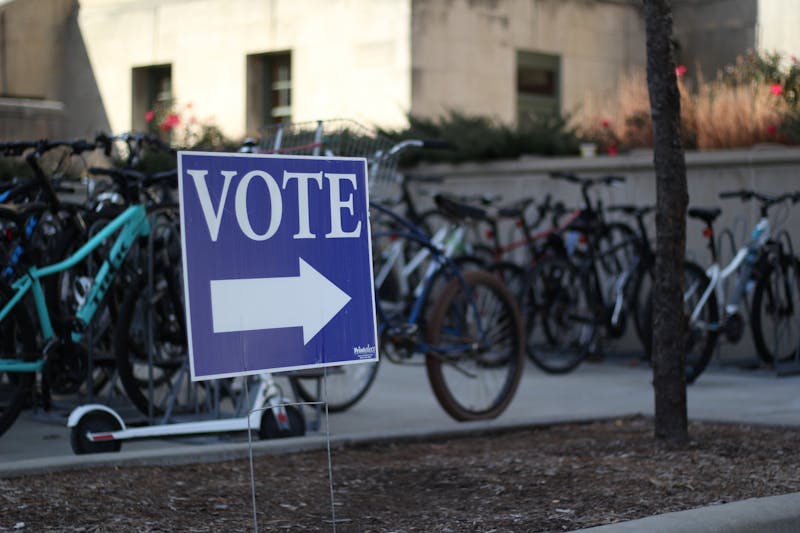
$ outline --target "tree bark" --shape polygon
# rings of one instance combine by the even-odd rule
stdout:
[[[687,325],[683,307],[683,263],[685,258],[686,220],[688,193],[684,152],[680,136],[680,97],[677,85],[672,40],[672,12],[670,0],[644,0],[647,48],[647,76],[654,136],[654,160],[656,179],[656,254],[653,329],[653,363],[655,403],[655,437],[675,443],[688,442],[688,424],[684,368]]]

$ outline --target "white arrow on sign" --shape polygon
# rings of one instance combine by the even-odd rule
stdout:
[[[293,277],[210,280],[213,332],[218,333],[296,327],[302,327],[305,346],[352,298],[299,257],[299,277]]]

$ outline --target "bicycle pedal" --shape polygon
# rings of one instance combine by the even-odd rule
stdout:
[[[419,327],[415,324],[403,324],[405,325],[390,328],[387,333],[391,340],[394,342],[404,339],[410,338],[417,334]]]

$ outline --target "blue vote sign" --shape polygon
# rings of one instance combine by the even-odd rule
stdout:
[[[367,162],[361,158],[312,157],[179,152],[178,160],[185,304],[192,380],[198,380],[372,361],[378,358],[368,212]]]

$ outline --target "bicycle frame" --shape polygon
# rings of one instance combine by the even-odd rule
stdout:
[[[747,286],[755,259],[769,238],[770,234],[770,223],[766,217],[762,217],[753,229],[750,242],[746,245],[740,248],[730,262],[724,268],[716,262],[706,269],[706,274],[709,279],[709,283],[692,312],[690,319],[692,323],[697,322],[699,316],[706,304],[713,290],[717,299],[720,315],[722,321],[737,311],[747,292]],[[732,276],[738,272],[737,283],[729,299],[725,293],[723,282]],[[719,330],[722,323],[704,326],[711,330]],[[738,271],[742,266],[746,267],[742,271]]]
[[[394,219],[407,228],[407,231],[396,231],[386,232],[398,237],[402,240],[413,240],[419,244],[432,255],[432,263],[426,271],[420,286],[420,290],[416,291],[414,302],[410,311],[404,318],[402,326],[414,331],[423,312],[436,273],[442,268],[452,268],[463,287],[466,287],[466,282],[457,266],[453,262],[449,255],[447,250],[454,251],[455,245],[452,238],[446,241],[444,250],[426,237],[420,230],[398,215],[379,205],[371,204],[375,208]],[[461,352],[475,347],[471,344],[467,346],[432,346],[419,339],[414,339],[415,349],[422,353],[442,355]],[[379,334],[387,331],[390,326],[390,314],[384,309],[380,299],[376,297],[376,309],[379,322]],[[477,323],[481,337],[485,334],[482,324]],[[475,302],[470,301],[470,305],[474,308]],[[381,236],[379,231],[372,236]]]
[[[149,235],[150,228],[145,207],[141,205],[134,205],[129,207],[68,258],[53,264],[42,267],[30,267],[27,272],[12,284],[14,295],[0,311],[0,321],[4,320],[15,306],[30,292],[32,292],[43,341],[45,345],[53,341],[56,337],[43,289],[41,279],[73,268],[115,233],[120,231],[108,255],[95,276],[89,293],[76,312],[76,321],[71,332],[71,342],[82,342],[85,332],[109,289],[116,274],[137,238]],[[36,372],[41,370],[44,364],[44,357],[34,361],[22,361],[18,359],[0,359],[0,372]]]
[[[396,271],[400,285],[401,298],[411,294],[411,288],[408,281],[412,273],[416,271],[431,254],[430,249],[423,247],[409,260],[405,260],[406,239],[396,239],[391,246],[383,252],[381,267],[375,275],[375,287],[380,289],[392,271]],[[437,248],[445,244],[446,238],[450,232],[450,228],[442,228],[430,239],[432,245]],[[414,296],[419,295],[426,277],[436,266],[434,261],[429,267],[425,277],[414,290]],[[455,241],[461,242],[463,238],[463,230],[462,233],[447,240],[447,249],[455,248]]]

